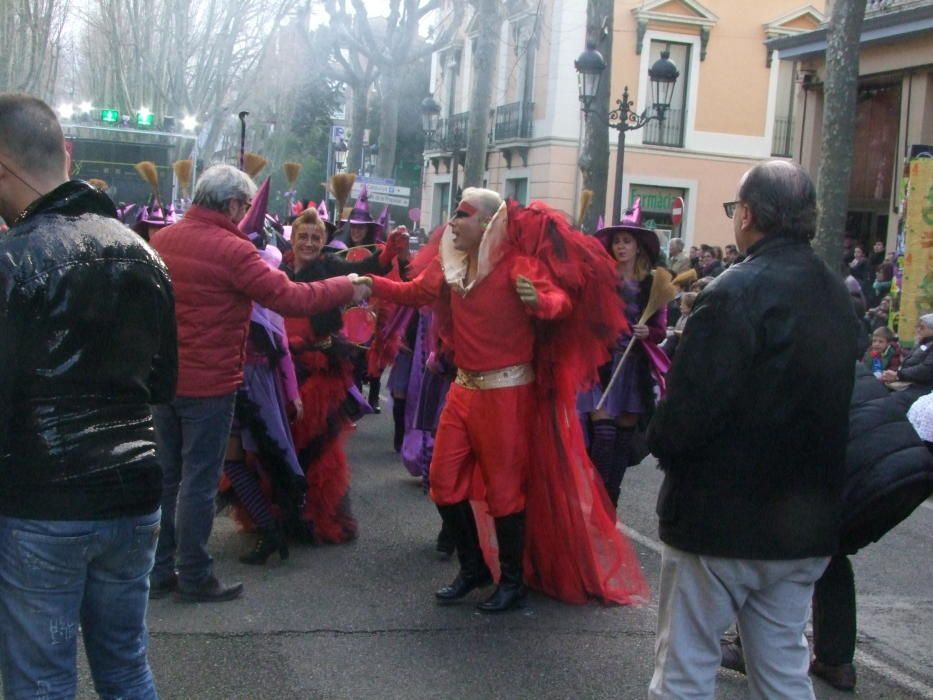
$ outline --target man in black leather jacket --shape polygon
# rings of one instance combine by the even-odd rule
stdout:
[[[838,546],[850,394],[856,353],[857,322],[843,281],[816,257],[809,244],[815,228],[815,188],[802,167],[785,161],[770,161],[751,168],[741,180],[736,201],[725,204],[740,251],[749,256],[720,275],[698,296],[668,378],[669,392],[659,404],[648,432],[648,443],[666,475],[657,502],[663,543],[656,664],[649,695],[656,698],[713,697],[722,632],[737,620],[746,654],[751,695],[755,698],[813,698],[808,674],[809,651],[803,635],[814,585]]]
[[[173,398],[177,367],[173,292],[166,268],[151,248],[118,221],[112,201],[87,183],[67,180],[67,159],[62,131],[52,110],[37,98],[0,93],[0,215],[13,226],[0,240],[0,668],[7,696],[73,697],[76,693],[75,644],[80,623],[97,693],[109,697],[156,698],[147,656],[146,613],[149,577],[158,534],[161,473],[156,457],[151,405]]]

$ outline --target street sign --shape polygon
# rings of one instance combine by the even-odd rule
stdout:
[[[332,143],[338,143],[345,138],[346,134],[346,128],[342,126],[338,126],[334,125],[331,131],[331,139]]]
[[[405,196],[397,196],[380,193],[371,193],[369,196],[369,201],[377,203],[407,207],[410,203],[409,197]]]
[[[368,186],[376,184],[379,185],[386,185],[390,186],[395,184],[394,180],[390,178],[382,178],[371,176],[358,176],[355,180],[356,183],[364,183]]]
[[[391,195],[403,197],[410,197],[411,193],[411,189],[407,187],[398,186],[390,184],[386,185],[367,182],[365,184],[371,200],[374,194]],[[358,179],[354,184],[350,195],[357,198],[362,187]]]
[[[671,216],[672,223],[676,225],[681,223],[682,221],[684,205],[684,201],[682,197],[676,197],[672,203]]]
[[[106,123],[110,123],[114,124],[119,122],[120,114],[118,110],[112,109],[105,109],[100,111],[100,118],[102,122]]]

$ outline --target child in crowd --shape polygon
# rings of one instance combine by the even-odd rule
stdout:
[[[896,342],[896,336],[886,325],[873,330],[871,341],[871,346],[863,361],[876,377],[880,378],[882,373],[888,369],[895,370],[899,368],[901,360],[900,350]]]
[[[688,318],[692,311],[698,293],[694,292],[687,292],[680,295],[680,300],[679,309],[680,313],[677,321],[673,328],[669,333],[668,337],[660,347],[667,354],[669,358],[673,359],[675,353]]]

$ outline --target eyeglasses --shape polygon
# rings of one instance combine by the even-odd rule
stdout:
[[[723,203],[725,214],[729,219],[733,218],[736,206],[740,203],[740,199],[735,201],[727,202]]]

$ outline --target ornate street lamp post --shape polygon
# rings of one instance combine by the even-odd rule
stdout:
[[[607,126],[619,132],[614,189],[612,223],[621,222],[622,208],[622,189],[626,132],[640,129],[653,120],[657,120],[661,129],[672,98],[679,71],[669,57],[669,51],[665,50],[648,71],[652,104],[652,113],[647,107],[639,114],[632,109],[634,104],[629,98],[628,85],[624,87],[622,99],[616,101],[617,108],[609,112]],[[593,104],[606,64],[602,56],[589,41],[586,49],[574,63],[578,76],[578,88],[582,111],[586,117],[595,112]]]
[[[426,151],[433,144],[441,150],[451,152],[451,178],[447,212],[449,217],[456,203],[458,183],[459,157],[459,147],[456,136],[452,133],[444,133],[439,127],[440,121],[441,105],[430,95],[421,102],[422,126],[425,137]]]

